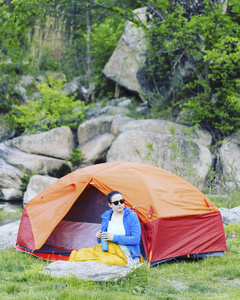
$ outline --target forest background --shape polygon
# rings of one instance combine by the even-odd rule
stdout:
[[[147,43],[146,59],[143,67],[151,93],[145,97],[150,109],[148,117],[161,117],[165,114],[171,114],[175,107],[181,110],[188,111],[188,121],[197,124],[211,132],[216,145],[225,137],[240,129],[240,102],[239,98],[240,80],[240,6],[239,1],[217,0],[192,1],[198,3],[198,12],[188,12],[189,7],[182,5],[186,1],[150,0],[123,0],[119,1],[111,0],[54,1],[44,0],[5,0],[0,2],[0,17],[1,21],[0,34],[0,92],[1,98],[0,111],[9,125],[19,129],[25,126],[17,121],[23,114],[27,123],[26,113],[19,109],[21,102],[14,88],[21,74],[42,74],[48,72],[57,72],[64,73],[68,82],[76,76],[81,76],[83,84],[88,87],[94,85],[95,102],[102,102],[113,98],[114,92],[114,86],[108,82],[102,73],[104,67],[114,50],[123,31],[126,20],[132,21],[134,25],[142,28],[145,32]],[[177,75],[176,68],[187,60],[194,66],[191,76],[184,80]],[[133,10],[140,7],[148,7],[148,17],[146,23],[141,22]],[[49,95],[55,84],[49,82],[42,94]],[[50,103],[42,101],[42,106],[37,108],[46,111],[46,107]],[[165,93],[166,87],[171,88],[171,93]],[[31,93],[37,87],[34,87],[27,92]],[[54,89],[61,89],[59,83]],[[76,101],[73,96],[70,101]]]

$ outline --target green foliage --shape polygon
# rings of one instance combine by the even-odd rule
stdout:
[[[10,1],[0,1],[0,17],[1,21],[0,34],[0,54],[1,60],[5,60],[10,58],[13,63],[21,63],[25,60],[26,61],[31,58],[28,56],[28,50],[29,44],[28,35],[28,31],[31,26],[34,27],[35,22],[42,12],[42,8],[38,6],[39,2],[35,0],[12,0]],[[25,63],[26,68],[27,63]]]
[[[27,105],[22,105],[18,106],[14,105],[12,111],[6,116],[6,120],[15,130],[24,129],[26,133],[34,133],[62,126],[69,126],[74,128],[84,121],[85,104],[80,101],[74,101],[75,96],[68,97],[61,89],[63,87],[61,79],[55,79],[51,76],[48,77],[48,83],[43,81],[39,87],[40,98],[36,98],[28,101]]]
[[[209,195],[212,200],[218,207],[222,207],[231,208],[236,207],[240,205],[240,182],[236,175],[237,169],[235,166],[235,160],[231,163],[225,160],[221,159],[222,167],[224,171],[222,172],[218,172],[211,170],[206,181],[204,193]],[[220,142],[218,146],[220,146],[224,143]],[[216,148],[218,147],[213,147]]]
[[[135,149],[135,152],[139,155],[143,162],[152,164],[156,166],[158,166],[158,164],[155,158],[153,158],[154,150],[154,148],[152,144],[153,143],[147,142],[145,146],[145,152],[143,157],[142,155],[138,149]]]
[[[5,210],[0,210],[0,224],[1,226],[11,222],[13,222],[21,219],[22,211],[23,211],[22,208],[18,208],[20,207],[16,208],[14,211],[8,212],[3,211]]]
[[[60,71],[61,66],[59,61],[56,60],[53,55],[52,52],[49,47],[45,47],[44,51],[40,58],[38,66],[39,70],[59,71]]]
[[[11,110],[12,105],[14,104],[18,104],[18,101],[15,96],[15,86],[16,80],[12,77],[8,75],[2,75],[0,78],[0,113],[5,113]]]
[[[30,171],[25,169],[24,173],[24,177],[20,180],[22,180],[22,184],[20,186],[20,190],[24,193],[26,190],[29,183],[30,179],[34,174]]]
[[[188,121],[199,124],[212,132],[215,141],[220,139],[236,130],[240,129],[239,80],[240,31],[240,3],[236,0],[223,4],[206,1],[203,13],[187,19],[184,10],[178,5],[170,5],[170,1],[162,0],[160,1],[148,1],[150,7],[155,13],[146,32],[149,42],[148,54],[146,62],[146,66],[155,96],[149,103],[153,106],[157,101],[159,109],[170,106],[178,101],[185,102],[183,108],[191,112]],[[185,77],[179,76],[184,68],[186,60],[191,66],[192,72]]]
[[[233,254],[233,253],[238,255],[239,257],[240,253],[240,232],[240,224],[236,223],[231,223],[224,227],[225,233],[226,238],[228,243],[228,249],[229,253]],[[228,276],[235,276],[229,272]]]
[[[90,53],[92,60],[92,71],[94,75],[92,79],[97,86],[101,85],[101,81],[103,80],[102,71],[104,67],[117,45],[119,39],[122,33],[123,33],[125,20],[116,15],[115,17],[112,16],[104,19],[100,24],[96,23],[92,27],[91,38],[89,42],[91,47],[91,53]]]
[[[72,153],[70,162],[72,163],[73,167],[73,169],[76,169],[83,160],[84,158],[84,156],[82,152],[79,148],[74,148]]]

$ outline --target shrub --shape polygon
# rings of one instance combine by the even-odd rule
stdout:
[[[85,104],[81,101],[74,101],[75,95],[69,97],[62,91],[63,83],[62,79],[55,79],[51,76],[48,77],[48,82],[43,82],[38,86],[40,94],[40,97],[32,100],[28,100],[27,105],[19,105],[21,106],[14,105],[12,110],[5,118],[9,125],[16,130],[24,129],[25,133],[35,133],[62,126],[68,126],[75,129],[77,125],[84,121]]]

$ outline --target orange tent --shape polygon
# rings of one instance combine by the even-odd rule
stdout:
[[[201,191],[185,180],[165,170],[145,164],[125,162],[114,162],[94,165],[77,170],[59,179],[44,190],[28,203],[24,209],[20,225],[16,244],[16,248],[21,251],[30,252],[40,257],[51,260],[67,260],[71,251],[96,245],[95,234],[100,227],[101,221],[100,215],[109,208],[107,204],[107,194],[114,189],[121,192],[125,200],[126,205],[134,210],[137,214],[141,224],[142,238],[142,252],[152,265],[177,257],[186,257],[223,255],[227,248],[221,215],[218,209]]]

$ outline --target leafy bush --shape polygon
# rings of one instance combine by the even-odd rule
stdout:
[[[155,95],[149,100],[151,105],[156,107],[160,110],[164,107],[170,107],[174,103],[180,103],[184,109],[191,112],[188,121],[199,124],[213,133],[214,141],[218,141],[236,130],[240,130],[240,102],[239,98],[240,84],[239,80],[240,74],[239,68],[240,42],[240,2],[236,0],[227,3],[210,1],[204,1],[203,13],[189,17],[180,5],[171,5],[171,1],[166,0],[152,2],[149,7],[152,14],[146,33],[149,43],[145,68],[148,73],[150,85],[149,90]],[[189,69],[184,66],[187,62]]]
[[[61,67],[60,62],[57,61],[54,57],[49,47],[45,47],[44,51],[40,58],[38,66],[39,70],[40,70],[59,71]]]
[[[74,128],[82,122],[84,121],[85,103],[80,101],[74,101],[75,96],[68,97],[61,89],[63,88],[63,81],[59,79],[54,80],[52,76],[48,76],[48,82],[43,82],[38,86],[40,95],[40,97],[32,100],[28,100],[27,105],[19,105],[21,106],[13,105],[12,111],[7,114],[5,118],[9,125],[16,130],[24,129],[26,133],[34,133],[62,126],[67,126]]]
[[[74,148],[72,154],[71,160],[70,160],[72,164],[74,169],[76,169],[84,158],[84,156],[82,152],[79,148]]]
[[[15,85],[16,81],[13,76],[7,75],[2,75],[0,78],[0,92],[1,96],[0,107],[0,113],[5,113],[11,110],[12,105],[14,104],[18,104],[19,100],[15,98],[15,94],[14,89],[15,91]]]

